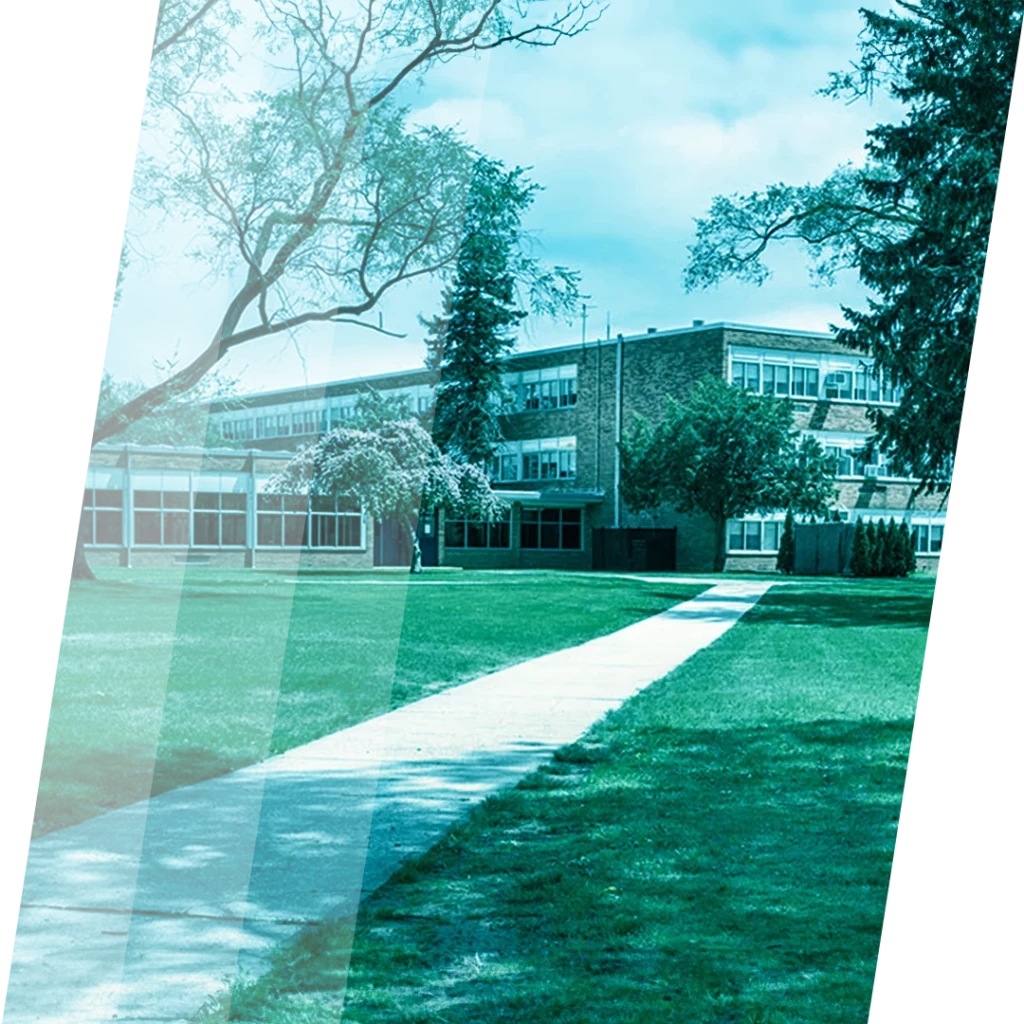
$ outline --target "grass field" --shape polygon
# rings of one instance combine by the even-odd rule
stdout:
[[[363,1024],[490,1024],[494,1022],[641,1024],[863,1024],[867,1017],[932,596],[931,580],[800,583],[777,587],[725,637],[615,712],[520,786],[486,803],[423,858],[410,863],[362,906],[353,942],[345,924],[304,933],[258,982],[235,987],[231,1019],[296,1024],[349,1020]]]
[[[109,570],[95,583],[74,583],[69,598],[36,812],[36,835],[168,789],[208,778],[295,746],[485,672],[610,632],[697,594],[702,586],[551,574],[436,573],[412,579],[398,575],[282,575],[192,570]]]

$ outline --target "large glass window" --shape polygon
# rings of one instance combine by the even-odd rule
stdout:
[[[137,490],[133,494],[134,518],[134,544],[139,545],[166,545],[189,546],[189,493],[185,491],[177,492],[165,491]]]
[[[484,522],[461,519],[445,519],[445,548],[461,549],[472,548],[508,549],[511,545],[509,513],[495,522]]]
[[[246,513],[247,495],[243,493],[198,492],[193,495],[193,528],[192,545],[197,546],[213,546],[244,547],[246,543]]]
[[[124,499],[122,490],[108,489],[91,489],[85,489],[80,524],[80,533],[83,544],[94,545],[121,545],[123,541],[123,513]]]
[[[528,549],[580,550],[582,546],[582,511],[578,509],[556,508],[523,509],[521,524],[521,547]]]
[[[259,494],[257,498],[257,545],[261,547],[293,547],[357,549],[362,548],[362,513],[358,502],[352,498],[315,496],[311,500],[304,495]]]
[[[136,490],[134,494],[135,529],[134,544],[139,545],[163,545],[167,547],[181,547],[244,548],[246,544],[246,495],[198,492],[190,497],[187,490]]]
[[[571,378],[562,379],[558,382],[559,386],[559,406],[563,408],[574,406],[577,404],[577,382],[575,377]]]

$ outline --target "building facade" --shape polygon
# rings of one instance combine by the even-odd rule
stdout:
[[[710,571],[715,554],[711,521],[667,509],[632,515],[621,501],[617,444],[636,413],[657,420],[669,395],[680,399],[705,374],[716,374],[737,386],[792,399],[798,429],[817,438],[838,460],[836,513],[841,519],[906,520],[914,531],[920,569],[934,568],[941,550],[945,515],[942,495],[914,497],[915,481],[896,476],[878,454],[867,459],[863,449],[872,432],[868,411],[873,406],[894,407],[900,396],[873,372],[871,363],[822,334],[697,321],[691,327],[514,354],[502,379],[509,396],[502,410],[504,441],[490,467],[493,486],[509,500],[507,520],[485,525],[436,515],[420,525],[427,563],[478,568],[592,568],[594,529],[653,528],[675,530],[675,567],[681,571]],[[359,397],[371,387],[385,396],[404,398],[409,410],[429,420],[438,375],[425,369],[249,396],[242,407],[214,406],[209,415],[224,448],[188,451],[108,445],[94,451],[83,509],[83,531],[90,558],[135,565],[193,561],[222,565],[367,567],[404,563],[409,553],[384,524],[373,524],[354,503],[329,503],[273,493],[272,480],[294,450],[353,417]],[[784,517],[783,510],[729,522],[727,571],[773,570]]]

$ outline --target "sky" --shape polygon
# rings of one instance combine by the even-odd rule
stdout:
[[[718,193],[749,192],[775,182],[819,181],[841,162],[862,160],[866,128],[893,115],[884,103],[847,105],[815,94],[832,71],[846,68],[857,52],[858,3],[845,0],[736,0],[711,5],[702,0],[611,0],[603,18],[586,33],[550,48],[505,48],[431,69],[420,88],[406,96],[417,124],[457,125],[482,153],[525,168],[543,188],[526,219],[541,259],[580,270],[588,308],[587,339],[604,336],[609,319],[613,336],[688,325],[697,318],[820,331],[841,320],[840,305],[862,305],[865,293],[852,273],[828,289],[812,285],[803,253],[781,248],[769,261],[774,276],[762,286],[731,282],[709,291],[687,294],[680,283],[694,224]],[[153,361],[184,360],[205,347],[236,281],[210,272],[181,256],[190,240],[179,226],[167,222],[138,241],[150,258],[134,258],[124,282],[122,301],[113,310],[106,366],[118,378],[160,379]],[[267,339],[243,346],[224,361],[224,369],[245,392],[323,382],[421,365],[424,333],[417,316],[433,314],[439,306],[440,282],[425,280],[392,292],[369,318],[406,337],[390,338],[354,327],[319,325],[290,338]],[[519,334],[520,350],[580,341],[582,322],[554,322],[530,316]]]

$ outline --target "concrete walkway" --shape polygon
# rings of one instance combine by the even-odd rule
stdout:
[[[766,582],[728,581],[690,601],[604,637],[490,674],[237,772],[121,809],[39,839],[31,845],[4,1023],[45,1022],[181,1021],[241,971],[257,972],[270,949],[306,924],[354,916],[362,895],[380,886],[405,859],[425,851],[475,804],[533,771],[559,747],[580,737],[594,722],[727,631],[772,585]]]

